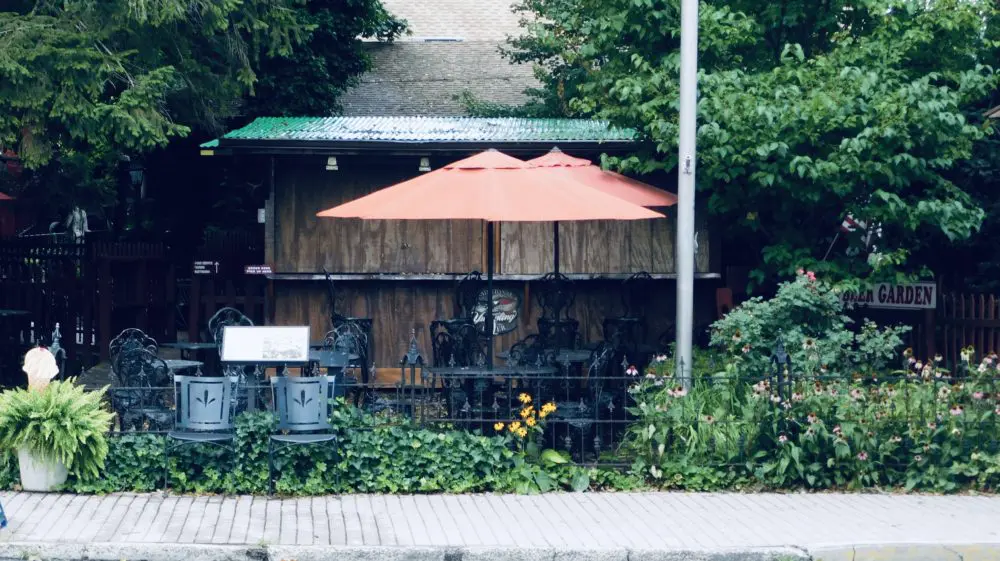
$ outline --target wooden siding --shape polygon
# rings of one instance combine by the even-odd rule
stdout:
[[[343,315],[373,318],[376,351],[375,364],[379,367],[392,367],[398,365],[410,339],[411,330],[416,330],[419,346],[427,361],[431,360],[429,325],[432,320],[453,317],[453,283],[437,281],[342,281],[337,284],[337,311]],[[325,282],[275,281],[275,325],[311,325],[313,341],[320,342],[331,324]],[[577,299],[569,315],[580,321],[584,339],[588,341],[602,341],[602,325],[604,318],[621,316],[620,281],[591,280],[577,283]],[[540,312],[532,294],[533,282],[497,282],[496,286],[518,291],[523,296],[519,327],[512,333],[497,337],[495,351],[507,349],[516,341],[536,331],[536,323]],[[648,340],[652,342],[673,323],[674,282],[658,281],[646,312],[649,321]]]
[[[482,226],[477,221],[365,221],[354,219],[316,218],[316,212],[357,198],[413,176],[416,172],[416,158],[405,159],[407,167],[341,156],[338,171],[326,171],[325,159],[311,158],[281,159],[278,163],[275,194],[276,234],[274,264],[275,272],[318,272],[324,270],[347,273],[443,273],[466,272],[481,268]]]
[[[339,171],[325,171],[325,157],[277,158],[274,203],[274,271],[280,273],[316,273],[325,270],[341,273],[463,273],[473,270],[485,270],[485,234],[481,221],[370,221],[316,218],[317,211],[346,202],[416,175],[416,157],[374,159],[357,156],[339,156]],[[665,219],[623,222],[597,221],[560,223],[561,255],[560,270],[566,273],[629,273],[642,271],[665,274],[675,273],[674,252],[675,210],[670,208]],[[505,223],[498,225],[497,273],[504,274],[543,274],[553,269],[553,228],[551,223]],[[696,272],[710,272],[709,239],[703,213],[699,213]]]

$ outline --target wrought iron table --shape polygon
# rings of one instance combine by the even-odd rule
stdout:
[[[172,374],[185,371],[186,370],[199,369],[205,364],[201,361],[180,359],[165,359],[164,362],[166,363],[167,367]]]

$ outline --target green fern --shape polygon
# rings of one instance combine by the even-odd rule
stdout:
[[[80,478],[97,478],[109,451],[106,435],[113,415],[103,408],[102,402],[106,389],[94,392],[87,392],[72,379],[50,383],[44,390],[13,389],[0,393],[0,449],[13,452],[26,446],[34,456],[63,462],[71,473]]]

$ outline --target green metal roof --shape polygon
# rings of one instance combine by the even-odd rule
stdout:
[[[266,117],[258,118],[245,127],[229,132],[218,140],[203,144],[202,148],[223,147],[248,143],[294,142],[409,143],[534,143],[577,142],[597,143],[608,142],[629,142],[635,139],[635,132],[629,129],[614,128],[602,121],[578,119],[481,118],[461,117]]]

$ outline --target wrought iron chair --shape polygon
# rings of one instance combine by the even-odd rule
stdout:
[[[221,374],[225,377],[234,377],[238,379],[241,388],[253,385],[257,385],[256,399],[258,403],[264,403],[268,394],[264,385],[264,367],[258,364],[224,364],[221,368]],[[221,352],[225,328],[231,326],[254,326],[253,321],[236,308],[226,307],[217,311],[208,322],[208,327],[214,342]],[[248,407],[249,393],[239,390],[235,395],[237,411],[241,411]]]
[[[124,351],[134,349],[143,349],[156,356],[159,349],[158,344],[154,339],[150,337],[141,330],[136,328],[127,328],[117,335],[109,344],[109,356],[113,375],[116,365],[118,356]]]
[[[611,385],[609,378],[613,373],[613,359],[615,355],[615,348],[607,343],[601,343],[591,354],[590,362],[587,368],[586,385],[582,384],[578,387],[574,387],[570,384],[565,384],[564,400],[556,400],[557,410],[552,416],[567,428],[562,440],[566,450],[572,453],[574,449],[574,431],[578,437],[578,461],[586,461],[587,447],[586,437],[600,420],[602,411],[613,412],[616,407],[613,394],[609,391]],[[593,449],[596,458],[600,453],[602,442],[601,431],[594,431]],[[540,398],[547,400],[546,396]]]
[[[568,313],[575,301],[575,290],[572,280],[560,273],[548,273],[539,279],[539,286],[535,293],[537,302],[543,313],[537,322],[539,335],[543,345],[552,348],[576,348],[580,342],[579,325],[578,320],[568,317]]]
[[[352,385],[356,390],[355,395],[355,405],[360,405],[362,398],[369,389],[370,371],[370,362],[368,352],[368,333],[361,324],[345,319],[337,326],[326,334],[323,344],[323,349],[343,353],[348,356],[347,369],[351,371]],[[353,373],[360,373],[360,380]],[[345,380],[348,375],[345,369]]]
[[[371,377],[374,373],[373,359],[375,355],[375,340],[373,330],[373,319],[365,317],[348,317],[337,312],[336,301],[336,284],[329,272],[324,269],[327,282],[330,319],[331,317],[331,327],[335,330],[343,326],[348,325],[350,329],[356,332],[360,344],[357,354],[361,357],[357,360],[358,365],[353,367],[360,370],[363,384],[367,386]]]
[[[217,345],[221,345],[222,341],[224,328],[228,326],[253,326],[254,324],[249,318],[240,311],[234,308],[226,307],[219,310],[209,319],[208,328],[213,340]]]
[[[239,380],[229,377],[198,377],[174,375],[175,406],[174,430],[169,432],[164,442],[164,488],[169,488],[169,455],[172,450],[189,445],[204,444],[216,446],[234,453],[232,444],[234,437],[233,408],[233,396]]]
[[[618,353],[628,357],[634,362],[644,362],[640,356],[639,347],[646,340],[647,328],[645,309],[654,287],[654,280],[650,274],[645,272],[638,272],[621,283],[621,301],[623,308],[623,316],[605,318],[602,326],[605,340],[614,345]]]
[[[432,345],[432,361],[434,366],[443,367],[455,367],[480,366],[486,364],[486,351],[478,331],[471,321],[466,323],[446,323],[442,321],[431,322],[430,330]]]
[[[147,349],[136,347],[124,350],[116,358],[112,377],[111,400],[113,409],[119,417],[120,430],[165,430],[169,428],[171,417],[166,391],[170,384],[170,372],[165,362]]]
[[[273,493],[274,483],[274,454],[286,448],[294,446],[325,444],[336,441],[336,436],[332,431],[330,420],[335,384],[335,380],[330,376],[300,377],[277,376],[271,378],[271,388],[278,420],[276,432],[272,434],[269,441],[268,456],[269,471],[268,476],[269,492]]]

